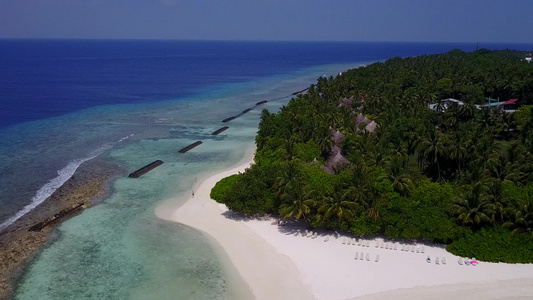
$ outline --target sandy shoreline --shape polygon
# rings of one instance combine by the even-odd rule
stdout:
[[[201,182],[195,193],[195,197],[190,199],[183,205],[169,215],[164,213],[159,207],[156,211],[157,215],[166,219],[170,218],[175,221],[190,226],[206,233],[210,236],[220,245],[239,274],[246,282],[253,295],[258,299],[313,299],[307,288],[298,281],[298,272],[288,257],[282,255],[276,252],[269,244],[239,221],[239,217],[226,210],[224,205],[220,205],[209,198],[210,190],[220,179],[239,172],[243,172],[250,164],[251,160],[236,167],[216,174]]]
[[[406,241],[396,242],[396,250],[387,248],[380,238],[362,242],[370,246],[343,243],[346,237],[330,231],[319,231],[319,236],[315,239],[304,237],[305,228],[301,224],[291,223],[284,226],[271,225],[273,220],[263,220],[243,218],[227,210],[225,206],[210,199],[209,195],[212,188],[220,179],[245,170],[252,163],[252,158],[237,167],[216,174],[203,181],[195,192],[195,197],[188,200],[184,205],[173,211],[158,209],[159,216],[193,227],[210,235],[224,250],[232,264],[248,285],[256,299],[356,299],[409,299],[417,298],[448,299],[458,297],[465,299],[522,299],[533,294],[533,265],[522,265],[481,263],[477,266],[459,265],[457,257],[436,246],[424,245],[424,254],[421,246]],[[363,260],[355,259],[355,253],[366,255]],[[441,261],[440,265],[434,264],[437,255]],[[429,255],[432,260],[431,264],[425,261]],[[409,251],[401,251],[409,244]],[[442,264],[442,256],[446,258],[446,264]],[[379,253],[379,262],[374,261]],[[366,259],[367,252],[370,260]]]

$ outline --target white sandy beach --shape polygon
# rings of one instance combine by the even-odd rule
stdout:
[[[533,294],[533,265],[498,264],[481,262],[476,266],[459,265],[457,257],[436,246],[409,244],[409,251],[401,251],[409,242],[396,242],[396,250],[386,248],[381,239],[365,240],[362,244],[368,243],[368,247],[355,244],[342,244],[346,237],[353,238],[347,234],[338,236],[333,232],[320,231],[317,238],[308,238],[301,235],[306,230],[302,224],[272,225],[272,219],[262,220],[240,218],[209,197],[211,189],[220,179],[245,170],[250,165],[251,160],[235,168],[221,172],[203,181],[195,192],[195,196],[173,212],[158,208],[157,215],[195,228],[206,233],[218,242],[257,299],[426,299],[531,299]],[[425,262],[428,256],[432,259],[431,263]],[[361,253],[364,253],[364,259],[360,261]],[[434,263],[439,256],[440,264]],[[444,256],[447,264],[441,263]],[[375,259],[379,253],[379,262]],[[357,252],[358,260],[354,259]],[[366,259],[367,252],[370,260]]]

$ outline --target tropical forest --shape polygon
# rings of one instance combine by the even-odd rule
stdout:
[[[234,211],[249,214],[270,214],[305,223],[308,227],[349,231],[357,236],[379,236],[389,239],[405,239],[442,244],[453,254],[492,262],[533,263],[533,64],[525,60],[526,52],[507,50],[491,51],[482,49],[468,53],[457,49],[444,54],[404,58],[397,57],[346,71],[334,77],[322,77],[305,92],[298,94],[276,113],[262,111],[256,142],[255,162],[245,172],[222,179],[211,192],[212,198]],[[517,99],[515,109],[508,111],[497,105],[489,105],[492,99],[506,100]]]

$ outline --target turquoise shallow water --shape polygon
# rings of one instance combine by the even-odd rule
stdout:
[[[58,238],[37,255],[27,268],[16,289],[16,299],[230,299],[249,298],[252,294],[231,268],[226,268],[220,261],[224,258],[206,236],[188,227],[158,219],[153,210],[160,201],[177,196],[185,202],[196,182],[208,174],[236,165],[253,146],[261,109],[265,108],[275,111],[289,100],[292,92],[306,87],[323,74],[335,74],[355,65],[329,65],[317,67],[246,83],[221,85],[204,90],[190,98],[147,105],[118,105],[99,107],[55,119],[56,126],[66,126],[83,136],[94,135],[93,147],[103,140],[109,149],[99,156],[118,163],[129,172],[157,159],[163,160],[164,164],[138,179],[123,177],[113,182],[111,194],[98,205],[67,221],[58,228]],[[262,100],[284,98],[268,103],[228,123],[221,123],[222,119],[238,113]],[[180,148],[201,139],[204,143],[186,154],[177,153]],[[225,125],[231,127],[218,136],[211,136],[211,132]]]
[[[170,206],[176,207],[189,196],[196,180],[235,164],[253,148],[261,108],[276,110],[288,101],[292,92],[306,88],[321,75],[332,75],[363,62],[443,52],[456,48],[472,51],[476,45],[451,43],[334,43],[167,41],[25,41],[1,40],[0,45],[0,189],[0,231],[9,226],[20,215],[34,208],[73,175],[80,164],[96,156],[120,164],[127,172],[113,183],[111,193],[102,203],[63,223],[57,230],[57,239],[49,244],[30,262],[16,287],[15,299],[249,299],[250,295],[242,281],[224,261],[225,257],[207,237],[192,229],[155,218],[154,207],[168,199],[177,199]],[[220,120],[239,113],[259,101],[277,99],[227,124],[231,128],[214,138],[210,133],[225,125]],[[126,174],[157,159],[164,160],[164,164],[138,179],[127,179]],[[205,143],[186,154],[178,154],[178,149],[200,139]],[[488,48],[531,49],[530,45],[495,45]]]

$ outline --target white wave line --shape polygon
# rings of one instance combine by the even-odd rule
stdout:
[[[132,136],[133,134],[120,139],[118,142],[112,144],[108,144],[94,150],[89,157],[75,160],[69,163],[63,168],[57,171],[58,175],[52,179],[38,190],[32,199],[31,202],[13,216],[0,224],[0,231],[1,231],[12,224],[20,218],[32,210],[49,197],[69,179],[70,179],[77,169],[81,164],[98,156],[111,148],[115,145]]]

